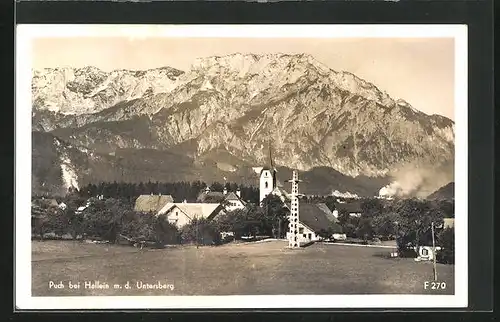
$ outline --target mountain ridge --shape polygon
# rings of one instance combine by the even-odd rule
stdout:
[[[65,141],[108,155],[120,149],[146,149],[186,151],[196,162],[212,151],[224,150],[248,164],[258,165],[266,162],[268,143],[272,147],[276,164],[306,172],[312,169],[326,167],[351,177],[364,176],[375,178],[389,177],[411,163],[427,169],[445,164],[454,158],[454,122],[444,116],[428,115],[415,109],[403,99],[393,99],[374,85],[348,72],[337,72],[307,55],[280,54],[256,55],[233,54],[196,59],[189,71],[165,68],[167,72],[139,73],[135,80],[115,74],[100,74],[97,69],[88,68],[89,76],[69,73],[70,77],[80,77],[80,85],[95,79],[96,86],[85,85],[84,91],[95,93],[104,84],[116,84],[117,88],[105,88],[104,92],[116,95],[107,97],[106,105],[101,101],[72,114],[62,114],[52,105],[33,104],[33,129],[50,133]],[[34,80],[33,102],[42,94],[51,104],[60,100],[62,84],[38,88],[42,82]],[[67,95],[59,110],[74,112],[83,101],[77,96],[75,105]],[[49,97],[49,88],[56,88],[53,99]],[[453,180],[453,171],[450,170],[448,182]],[[152,83],[155,90],[146,93]]]

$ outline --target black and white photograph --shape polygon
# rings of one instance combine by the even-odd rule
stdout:
[[[456,25],[19,25],[17,29],[16,152],[16,170],[16,294],[19,307],[43,309],[74,308],[250,308],[467,307],[467,26]]]

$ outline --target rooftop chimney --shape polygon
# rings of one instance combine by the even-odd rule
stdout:
[[[224,187],[223,192],[224,195],[226,195],[228,191],[226,187]]]
[[[239,188],[238,188],[236,192],[236,195],[239,197],[237,198],[241,198],[241,192]]]

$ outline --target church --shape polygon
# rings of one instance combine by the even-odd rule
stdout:
[[[307,203],[297,200],[298,206],[293,212],[293,214],[298,215],[298,223],[290,227],[287,233],[287,239],[297,238],[298,245],[306,245],[312,242],[322,240],[326,231],[330,231],[333,235],[329,237],[336,239],[344,239],[345,236],[336,216],[332,212],[324,203]],[[260,204],[270,194],[279,196],[292,215],[292,207],[293,195],[289,193],[284,189],[278,186],[277,181],[277,170],[273,162],[271,152],[269,154],[269,165],[262,168],[260,172],[259,184]],[[295,189],[298,194],[298,184]]]

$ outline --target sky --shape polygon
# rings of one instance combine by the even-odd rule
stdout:
[[[196,58],[216,55],[220,56],[235,53],[308,53],[334,70],[350,72],[372,83],[395,99],[401,98],[408,102],[415,108],[429,114],[440,114],[454,120],[455,59],[453,38],[266,38],[190,38],[144,37],[138,38],[123,36],[119,37],[78,37],[66,38],[56,37],[35,38],[32,43],[33,69],[68,66],[73,67],[95,66],[107,72],[116,69],[129,69],[138,70],[168,66],[187,71]]]

